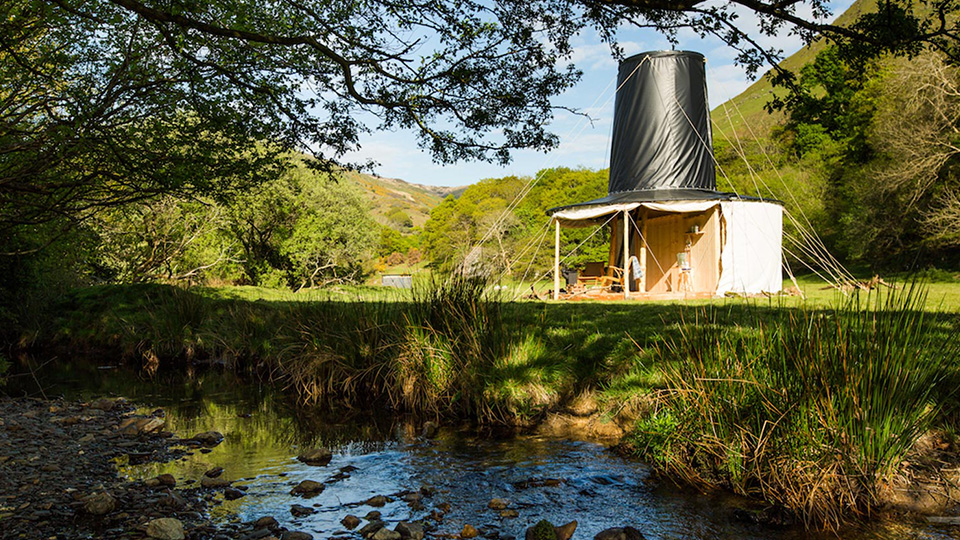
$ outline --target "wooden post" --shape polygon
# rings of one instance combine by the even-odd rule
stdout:
[[[629,211],[624,209],[623,234],[623,278],[624,300],[629,299],[630,280],[629,275],[630,266],[629,259]]]
[[[559,300],[560,278],[560,223],[558,219],[555,222],[555,252],[554,275],[554,283],[553,300]]]
[[[639,258],[641,271],[640,284],[639,288],[640,292],[646,292],[646,276],[647,272],[646,265],[647,235],[646,214],[646,210],[644,209],[641,216],[641,228],[640,232],[641,238],[640,253]]]

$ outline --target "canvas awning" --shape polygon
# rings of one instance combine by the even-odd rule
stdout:
[[[703,212],[725,201],[761,201],[762,199],[751,197],[745,197],[732,193],[695,189],[671,189],[667,190],[645,190],[614,193],[599,199],[550,209],[546,213],[559,221],[563,227],[585,227],[597,225],[605,221],[607,217],[614,213],[634,210],[642,207],[656,214],[663,213],[684,213]],[[780,201],[766,201],[776,203]]]

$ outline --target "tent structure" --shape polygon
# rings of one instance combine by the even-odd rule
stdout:
[[[781,290],[782,230],[783,208],[779,202],[717,191],[705,72],[705,59],[701,54],[687,51],[659,51],[637,54],[623,61],[619,69],[607,197],[548,210],[555,224],[554,299],[560,298],[560,227],[584,227],[611,224],[611,244],[603,282],[626,297],[711,296],[729,293],[754,294]]]

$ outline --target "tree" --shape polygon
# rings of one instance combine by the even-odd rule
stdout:
[[[880,0],[878,12],[865,13],[846,27],[824,22],[829,11],[825,0],[776,1],[748,0],[554,0],[510,1],[432,0],[310,3],[294,0],[9,0],[0,5],[0,76],[5,82],[0,110],[0,227],[7,228],[58,220],[74,225],[102,208],[167,193],[218,194],[232,187],[278,177],[284,151],[312,150],[316,166],[330,171],[372,129],[409,128],[437,162],[477,159],[506,162],[514,148],[553,149],[558,139],[547,128],[556,106],[550,100],[574,85],[580,74],[570,63],[573,36],[592,28],[619,54],[616,33],[624,23],[654,28],[673,38],[681,27],[718,36],[740,52],[738,60],[753,71],[779,57],[781,51],[763,48],[737,25],[737,9],[759,14],[763,34],[797,31],[809,40],[820,34],[842,42],[852,56],[874,56],[885,50],[910,55],[927,43],[956,58],[956,4],[942,0],[914,8],[909,0]],[[376,119],[372,124],[358,120],[364,111]]]
[[[225,234],[225,209],[219,204],[190,200],[179,200],[171,196],[164,196],[159,198],[109,209],[100,213],[88,224],[99,237],[97,262],[110,271],[112,279],[124,282],[159,281],[200,281],[212,274],[222,274],[224,268],[240,261],[238,245]]]
[[[960,128],[960,73],[944,54],[925,50],[911,59],[884,56],[868,64],[855,65],[843,58],[840,49],[831,46],[820,53],[814,62],[802,68],[795,91],[780,101],[788,115],[780,136],[813,171],[807,183],[817,176],[825,179],[822,199],[828,216],[819,232],[845,257],[879,263],[917,260],[917,255],[923,253],[925,258],[939,258],[960,243],[955,229],[960,210],[960,177],[956,172],[960,157],[957,132]]]
[[[509,270],[523,272],[532,259],[536,270],[552,268],[552,255],[549,249],[537,249],[549,218],[545,212],[551,208],[601,197],[606,194],[607,172],[582,169],[555,168],[539,171],[535,178],[510,176],[496,179],[486,179],[468,187],[459,198],[448,197],[431,211],[430,218],[425,224],[422,237],[424,253],[434,267],[441,270],[451,270],[469,258],[473,262],[501,272]],[[580,247],[565,263],[571,266],[589,261],[606,260],[608,253],[608,232],[604,231],[588,240],[591,229],[565,229],[561,236],[561,250],[565,255]],[[521,191],[527,192],[521,201],[516,199]],[[483,240],[482,249],[473,249]]]
[[[366,202],[358,186],[347,182],[340,182],[311,170],[303,160],[295,159],[293,167],[280,178],[263,184],[257,189],[241,194],[227,206],[227,220],[230,235],[243,247],[242,265],[248,281],[253,284],[275,286],[286,285],[295,289],[317,286],[329,281],[349,280],[357,277],[361,262],[367,254],[376,226],[367,213]]]
[[[888,207],[893,205],[902,216],[911,217],[912,234],[921,237],[931,248],[960,246],[960,234],[957,230],[960,219],[960,179],[957,169],[960,163],[960,70],[948,63],[944,55],[930,52],[919,56],[912,61],[892,60],[874,84],[878,87],[877,111],[869,130],[870,140],[880,156],[870,168],[870,190]],[[905,233],[902,220],[890,228],[901,235]]]

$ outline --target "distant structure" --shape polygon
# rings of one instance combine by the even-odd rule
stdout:
[[[554,298],[560,298],[559,237],[561,227],[585,227],[612,224],[610,254],[601,275],[588,277],[627,298],[689,297],[774,292],[781,290],[782,229],[783,209],[779,202],[717,191],[705,72],[705,58],[700,53],[685,51],[656,51],[635,55],[623,61],[619,67],[607,197],[548,210],[555,224]]]

